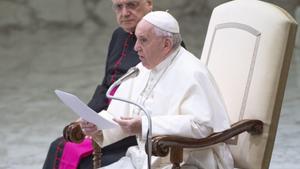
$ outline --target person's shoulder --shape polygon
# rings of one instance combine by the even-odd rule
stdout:
[[[121,27],[118,27],[114,30],[113,35],[114,36],[120,36],[125,35],[128,33],[124,31]]]
[[[203,65],[203,64],[198,57],[197,58],[194,54],[182,47],[181,47],[179,55],[181,55],[181,57],[179,57],[180,62],[188,66],[198,67],[202,67]]]
[[[207,73],[207,69],[206,65],[201,62],[200,59],[193,54],[187,50],[183,48],[179,49],[181,50],[180,53],[181,53],[177,63],[179,63],[180,66],[178,66],[182,72],[182,73],[186,75],[190,75],[193,76],[193,74],[198,73],[202,73],[206,74]]]
[[[117,27],[119,28],[116,28],[113,32],[112,36],[111,41],[113,44],[120,42],[122,42],[122,40],[123,40],[128,36],[128,32],[125,32],[121,27]]]
[[[120,27],[119,27],[115,29],[112,34],[110,43],[110,47],[115,46],[118,42],[122,42],[119,40],[124,38],[122,37],[125,37],[126,32]]]

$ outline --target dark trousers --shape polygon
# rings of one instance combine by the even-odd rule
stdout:
[[[112,144],[102,148],[101,165],[101,166],[105,166],[117,161],[122,157],[125,156],[126,150],[127,152],[128,147],[135,145],[137,145],[136,137],[134,136],[129,136],[131,137],[124,138],[124,139]],[[64,139],[61,137],[51,143],[45,162],[44,161],[43,169],[58,169],[59,167],[59,163],[62,155],[64,144],[66,143]],[[92,169],[92,154],[82,159],[81,160],[79,164],[78,169]]]

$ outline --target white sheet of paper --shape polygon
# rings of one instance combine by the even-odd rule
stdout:
[[[76,96],[72,94],[59,90],[55,90],[56,95],[59,97],[62,102],[66,105],[75,113],[87,121],[88,121],[96,125],[97,125],[98,129],[102,129],[101,130],[105,129],[114,128],[120,126],[116,122],[111,119],[114,118],[107,113],[97,113],[89,107]]]

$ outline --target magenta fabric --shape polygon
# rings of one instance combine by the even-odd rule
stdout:
[[[111,91],[110,94],[111,95],[113,96],[117,90],[119,86],[114,87]],[[111,101],[111,100],[110,98],[109,101],[109,105]]]
[[[84,139],[84,141],[83,142],[79,144],[70,142],[66,142],[64,148],[62,156],[59,167],[59,169],[77,169],[80,159],[81,159],[89,155],[93,152],[92,140],[90,139]]]

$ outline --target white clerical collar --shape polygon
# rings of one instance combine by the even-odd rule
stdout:
[[[174,59],[178,53],[181,47],[180,46],[176,49],[160,63],[150,71],[154,73],[155,73],[159,72],[164,69],[164,68],[169,66]]]

